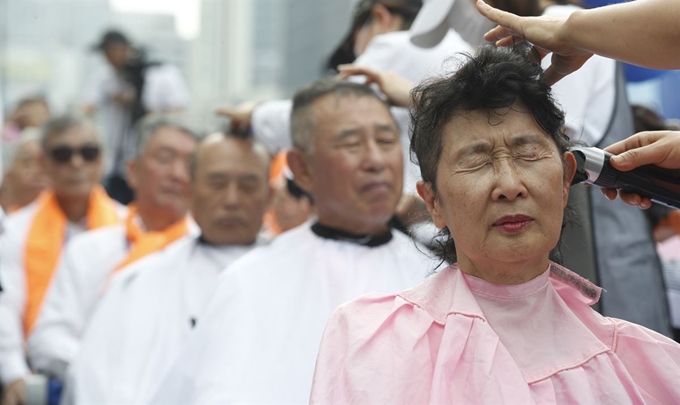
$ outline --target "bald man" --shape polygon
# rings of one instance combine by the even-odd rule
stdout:
[[[83,338],[81,349],[70,371],[66,389],[68,399],[80,404],[136,404],[148,402],[148,396],[173,362],[187,337],[201,320],[200,315],[217,282],[218,275],[234,261],[256,245],[264,214],[272,197],[268,181],[270,157],[263,145],[248,139],[217,133],[206,138],[199,146],[192,165],[192,187],[191,209],[196,222],[202,231],[200,236],[189,236],[176,242],[164,251],[140,260],[124,270],[112,280],[107,292],[94,314]]]

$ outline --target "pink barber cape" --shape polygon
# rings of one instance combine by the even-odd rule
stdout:
[[[602,316],[589,307],[600,298],[601,289],[561,266],[551,263],[548,270],[538,277],[524,284],[503,286],[495,285],[463,273],[454,265],[439,272],[418,287],[395,294],[365,296],[337,308],[327,326],[317,362],[310,402],[317,404],[622,404],[663,404],[680,403],[680,345],[657,333],[635,324]]]

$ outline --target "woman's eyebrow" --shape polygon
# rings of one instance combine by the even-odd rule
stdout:
[[[543,137],[537,134],[522,134],[511,138],[510,145],[514,147],[527,145],[528,144],[535,144],[539,145],[543,144]]]
[[[487,142],[483,142],[479,141],[481,142],[476,142],[466,146],[462,148],[458,151],[457,156],[459,158],[465,157],[470,155],[481,154],[485,154],[490,152],[492,148],[491,144]]]

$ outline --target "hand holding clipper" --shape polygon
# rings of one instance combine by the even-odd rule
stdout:
[[[572,184],[577,184],[583,182],[605,188],[621,190],[621,192],[638,194],[655,202],[674,208],[680,208],[680,170],[665,169],[651,165],[642,166],[626,172],[615,169],[610,162],[611,154],[601,149],[590,147],[575,147],[571,149],[577,163],[577,169]]]

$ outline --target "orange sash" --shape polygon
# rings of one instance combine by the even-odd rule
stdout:
[[[269,179],[271,187],[277,188],[277,183],[284,179],[284,173],[287,166],[287,150],[283,150],[278,152],[272,160],[270,166]],[[269,232],[273,236],[279,235],[282,231],[277,219],[274,209],[270,208],[264,215],[264,226]]]
[[[161,231],[145,232],[136,225],[134,220],[138,211],[133,204],[130,208],[128,216],[126,220],[126,229],[128,240],[131,245],[127,255],[123,261],[116,266],[114,273],[131,263],[145,256],[161,249],[184,236],[188,233],[188,221],[186,217],[172,225]]]
[[[65,242],[68,220],[62,210],[53,191],[49,189],[40,194],[37,201],[37,210],[27,235],[24,261],[26,273],[27,295],[26,306],[24,316],[24,336],[28,336],[38,316],[43,299],[59,260],[61,252]],[[119,222],[115,201],[110,199],[102,187],[98,186],[92,190],[89,199],[86,220],[88,230],[94,229],[115,224]]]
[[[658,223],[657,227],[668,227],[672,229],[675,234],[680,234],[680,210],[674,210],[676,211],[671,211],[669,215]]]

